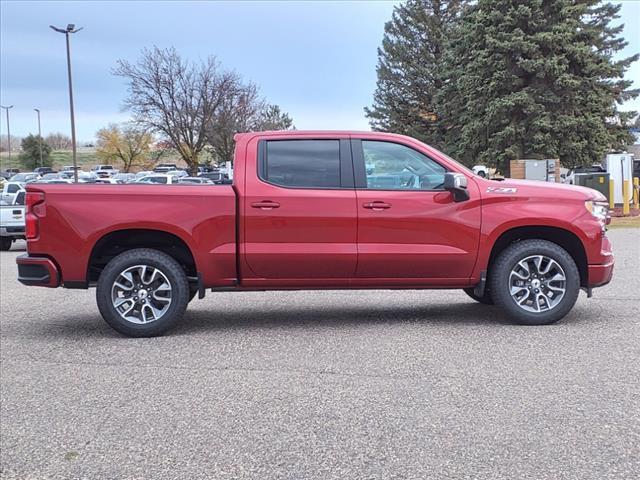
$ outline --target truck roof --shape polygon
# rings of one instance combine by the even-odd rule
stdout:
[[[261,136],[275,137],[280,136],[294,137],[297,136],[306,136],[306,137],[315,135],[324,136],[330,135],[343,136],[355,135],[378,136],[386,138],[401,138],[415,140],[413,138],[398,134],[385,132],[364,131],[354,130],[280,130],[276,131],[263,131],[238,133],[234,135],[234,140],[238,141],[246,137]]]

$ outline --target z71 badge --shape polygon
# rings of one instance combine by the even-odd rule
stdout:
[[[487,193],[497,193],[512,194],[517,192],[517,188],[513,187],[488,187],[487,189]]]

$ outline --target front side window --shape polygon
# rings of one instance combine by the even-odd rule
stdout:
[[[337,188],[341,187],[340,170],[340,140],[277,140],[266,142],[266,151],[261,173],[261,178],[273,184],[289,187],[318,188]]]
[[[382,141],[375,141],[363,140],[362,145],[366,174],[367,188],[389,190],[437,190],[443,188],[446,169],[435,161],[423,154],[409,147],[400,144]]]

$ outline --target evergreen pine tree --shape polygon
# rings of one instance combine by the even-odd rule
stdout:
[[[620,36],[623,26],[610,26],[620,7],[593,0],[574,1],[570,0],[479,0],[464,16],[452,33],[444,60],[442,86],[437,95],[438,111],[447,112],[445,151],[468,164],[483,163],[499,167],[504,172],[508,172],[508,160],[520,158],[559,158],[565,166],[585,165],[600,161],[607,150],[620,147],[630,140],[627,124],[634,112],[619,112],[617,105],[637,95],[637,91],[629,90],[631,82],[623,80],[624,72],[638,56],[617,60],[612,57],[627,44]]]
[[[386,23],[382,45],[378,50],[377,83],[373,105],[369,108],[365,107],[365,112],[374,130],[401,133],[415,137],[434,145],[441,144],[433,97],[440,85],[437,73],[443,53],[443,45],[450,29],[469,0],[409,0],[394,8],[392,19]]]

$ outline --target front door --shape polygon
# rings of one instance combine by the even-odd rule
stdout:
[[[480,235],[480,198],[474,183],[469,181],[471,198],[462,202],[454,202],[453,195],[443,189],[444,175],[448,168],[412,146],[396,142],[361,139],[352,140],[358,210],[358,261],[357,276],[363,278],[434,279],[447,279],[452,283],[469,278],[475,263]]]
[[[357,227],[357,214],[349,138],[265,138],[257,141],[257,162],[247,162],[243,217],[244,221],[244,257],[249,268],[256,277],[267,279],[301,279],[346,278],[355,276],[357,253],[356,241]],[[257,171],[250,169],[252,164],[257,165]]]

